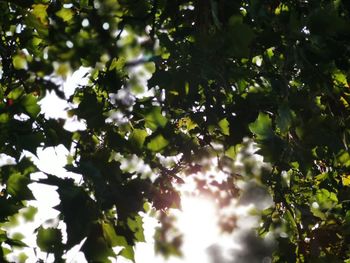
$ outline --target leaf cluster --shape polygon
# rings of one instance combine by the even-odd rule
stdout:
[[[108,0],[0,1],[0,153],[13,158],[15,164],[1,166],[0,223],[4,223],[26,206],[33,196],[28,185],[34,181],[31,176],[38,168],[23,154],[27,151],[35,155],[38,148],[62,145],[72,152],[72,157],[65,169],[80,175],[81,181],[48,174],[39,183],[56,186],[61,202],[56,208],[67,229],[67,241],[63,243],[61,230],[53,227],[37,229],[37,245],[42,251],[54,254],[57,263],[67,251],[84,240],[81,250],[89,262],[108,262],[108,258],[117,256],[114,247],[123,247],[119,254],[134,261],[133,245],[144,240],[141,213],[146,212],[144,204],[149,203],[164,216],[169,208],[180,208],[180,197],[177,186],[184,182],[183,178],[209,170],[205,160],[216,158],[218,167],[227,174],[227,180],[195,180],[199,190],[213,196],[223,207],[239,195],[238,180],[251,180],[251,176],[241,176],[232,169],[238,150],[244,148],[245,138],[252,138],[265,162],[271,163],[272,170],[254,179],[272,195],[273,205],[261,212],[262,223],[258,230],[261,237],[271,232],[278,244],[272,255],[272,262],[312,262],[316,259],[338,261],[349,258],[349,196],[350,156],[348,152],[350,136],[350,94],[348,81],[350,69],[350,7],[347,1],[310,0],[300,1],[153,0],[143,1]],[[80,130],[66,130],[65,119],[46,118],[40,107],[40,102],[50,91],[69,103],[68,118],[80,120],[87,128]],[[82,66],[90,68],[88,84],[77,87],[72,95],[66,95],[60,83]],[[166,243],[169,219],[162,218],[163,228],[156,236],[159,251],[165,254],[179,254],[181,235]],[[0,243],[15,246],[24,244],[8,237],[0,224]],[[131,159],[143,163],[141,168],[133,167]],[[6,260],[6,248],[1,246],[0,257]],[[234,228],[223,222],[222,227],[231,232]]]

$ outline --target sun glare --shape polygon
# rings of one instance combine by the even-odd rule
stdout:
[[[182,210],[178,212],[178,226],[185,236],[183,247],[184,251],[184,262],[208,262],[208,259],[206,251],[209,246],[216,242],[219,236],[219,230],[217,224],[217,218],[218,218],[215,204],[212,200],[202,197],[198,197],[184,196],[182,199]]]

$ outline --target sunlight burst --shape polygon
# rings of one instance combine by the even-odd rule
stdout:
[[[206,250],[209,246],[216,242],[219,237],[219,230],[217,224],[217,213],[215,203],[210,199],[202,197],[196,197],[184,196],[182,199],[182,211],[179,211],[178,224],[179,228],[185,235],[184,247],[185,262],[208,262]]]

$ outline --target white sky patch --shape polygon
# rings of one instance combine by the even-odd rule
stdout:
[[[51,118],[56,119],[60,118],[62,119],[66,119],[66,122],[64,128],[69,131],[84,130],[86,129],[86,125],[84,121],[79,121],[76,117],[72,118],[68,118],[67,111],[68,109],[73,108],[73,104],[69,103],[65,100],[60,99],[53,91],[47,93],[45,97],[39,103],[41,107],[41,111],[47,119]],[[85,67],[81,67],[80,69],[75,72],[71,75],[69,75],[67,79],[63,85],[63,90],[66,98],[68,98],[73,94],[75,90],[87,85],[89,80],[88,76],[90,69]]]
[[[67,171],[64,167],[67,163],[67,157],[70,153],[63,145],[59,145],[55,147],[39,148],[37,150],[37,157],[27,151],[25,152],[26,156],[30,157],[36,166],[43,172],[50,174],[55,175],[62,178],[70,178],[74,179],[77,184],[81,179],[81,175],[71,172]],[[34,176],[39,176],[37,175],[34,174]]]
[[[0,153],[0,167],[6,165],[11,165],[16,163],[15,160],[16,159],[3,153]]]
[[[185,233],[185,237],[183,246],[184,258],[184,262],[200,262],[204,263],[209,262],[207,254],[205,252],[208,247],[214,243],[216,243],[220,237],[219,230],[217,226],[217,214],[215,204],[209,199],[194,197],[183,197],[182,204],[182,211],[177,211],[179,229]]]
[[[86,67],[80,67],[80,69],[76,71],[70,76],[69,75],[63,86],[64,92],[66,96],[67,97],[71,96],[74,92],[76,88],[87,85],[89,81],[88,75],[91,69]]]
[[[56,94],[52,91],[51,92],[47,92],[46,96],[39,103],[41,107],[41,111],[45,113],[45,118],[52,118],[56,119],[60,118],[64,119],[67,118],[67,114],[65,111],[68,106],[69,106],[67,102],[58,98]]]

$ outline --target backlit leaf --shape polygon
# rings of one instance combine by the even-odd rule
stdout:
[[[166,140],[161,134],[159,135],[158,135],[154,138],[147,144],[147,148],[152,151],[157,152],[158,152],[164,148],[169,144],[168,140]]]
[[[35,4],[31,7],[33,7],[32,14],[43,24],[47,24],[48,21],[47,16],[47,11],[48,6],[43,4]]]
[[[127,223],[129,227],[134,233],[135,237],[138,243],[139,242],[145,242],[144,232],[142,219],[141,216],[137,216],[133,219],[129,218],[127,219]]]
[[[163,127],[165,126],[167,122],[167,118],[162,115],[160,107],[154,107],[145,117],[145,125],[148,129],[149,128],[154,131],[159,127]]]
[[[10,91],[10,92],[7,97],[10,99],[15,100],[19,98],[24,92],[24,91],[23,87],[19,87],[17,88],[16,88]]]
[[[28,184],[31,183],[30,179],[27,177],[19,173],[13,173],[9,178],[7,182],[7,192],[14,197],[19,200],[27,200],[34,199],[34,197],[31,191],[28,187]]]
[[[111,247],[117,246],[122,246],[127,245],[126,241],[125,240],[125,244],[120,242],[113,226],[109,223],[104,222],[102,223],[103,233],[105,238],[107,242]]]
[[[35,118],[40,112],[40,106],[38,105],[37,98],[34,96],[30,94],[21,99],[21,104],[29,115],[30,117]]]
[[[9,115],[7,113],[4,113],[0,114],[0,123],[4,123],[8,122],[9,118]]]
[[[315,198],[318,203],[322,208],[329,209],[333,207],[338,201],[337,196],[332,192],[327,191],[329,190],[324,189],[320,189],[318,190],[317,190]]]
[[[28,67],[26,58],[24,54],[18,54],[14,56],[12,60],[14,68],[18,70],[23,69],[27,69]]]
[[[71,9],[67,8],[64,8],[60,9],[60,10],[56,12],[56,15],[61,18],[62,18],[62,20],[66,22],[71,20],[73,18],[74,14],[74,13]]]
[[[191,131],[192,130],[198,126],[192,119],[188,117],[183,117],[185,118],[181,118],[178,122],[178,127],[181,129],[183,129],[187,131]]]
[[[342,177],[342,182],[344,186],[350,186],[350,175],[348,175],[344,174]]]
[[[135,253],[133,248],[132,246],[128,246],[121,250],[122,251],[118,254],[121,256],[122,256],[127,259],[132,260],[130,261],[135,262],[135,257],[134,253]]]
[[[27,208],[23,210],[22,215],[26,221],[30,222],[33,221],[35,216],[38,211],[38,208],[33,206],[31,206],[27,207]]]
[[[249,127],[250,131],[254,134],[255,134],[258,140],[264,140],[268,139],[274,135],[272,128],[271,119],[267,114],[263,113],[259,113],[259,115],[256,121],[255,122],[250,124]]]
[[[138,129],[134,129],[130,136],[130,140],[134,145],[140,149],[143,146],[145,139],[148,135],[146,131],[144,130]]]
[[[62,234],[60,230],[55,228],[46,228],[40,227],[37,234],[37,241],[36,239],[37,244],[41,250],[45,252],[52,253],[56,251],[62,244]]]
[[[223,134],[228,136],[230,134],[229,131],[229,123],[225,117],[224,119],[220,120],[220,122],[218,124],[221,130],[221,131]]]
[[[115,257],[115,253],[110,245],[110,241],[105,239],[104,231],[102,225],[98,224],[93,224],[90,229],[89,235],[88,236],[82,248],[82,251],[84,251],[85,256],[89,263],[90,262],[111,262],[108,257]]]

